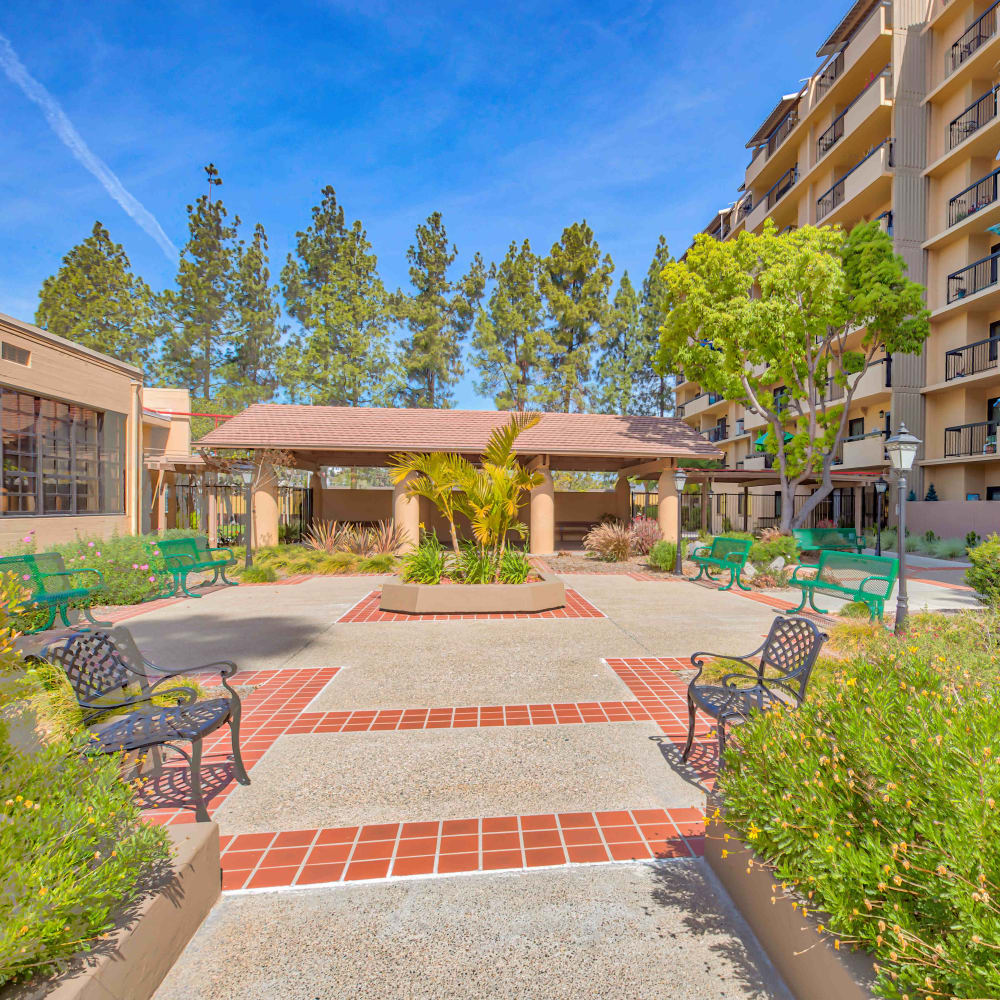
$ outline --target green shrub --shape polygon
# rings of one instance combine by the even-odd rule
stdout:
[[[1000,729],[997,711],[1000,618],[972,616],[915,615],[906,636],[898,639],[883,629],[851,627],[847,661],[841,661],[829,688],[796,711],[780,710],[758,715],[740,727],[717,783],[725,802],[727,819],[775,869],[775,880],[823,915],[823,931],[870,950],[879,962],[879,997],[1000,997],[1000,965],[995,959],[1000,927],[1000,774],[996,760]]]
[[[966,553],[966,543],[961,539],[939,539],[931,544],[930,549],[930,553],[934,558],[947,559],[954,559],[963,558]]]
[[[397,559],[392,553],[380,553],[361,560],[357,566],[358,571],[364,573],[376,573],[380,574],[391,573],[395,570]]]
[[[274,567],[270,565],[256,563],[249,568],[241,569],[239,575],[241,580],[250,583],[267,583],[276,581],[278,577],[277,573]]]
[[[994,533],[977,546],[969,551],[968,556],[972,566],[965,571],[966,582],[992,606],[1000,606],[1000,535]]]
[[[164,829],[144,823],[130,787],[121,780],[118,758],[84,754],[78,719],[64,678],[46,663],[28,667],[13,648],[11,626],[17,603],[16,582],[7,577],[0,581],[0,901],[0,984],[47,972],[78,952],[87,951],[112,925],[116,911],[126,909],[169,853]],[[11,739],[12,712],[23,722],[27,705],[36,721],[37,740],[27,749]]]
[[[446,568],[446,558],[444,549],[435,535],[425,533],[416,549],[403,556],[401,577],[404,582],[410,582],[428,584],[436,584],[440,582]]]
[[[765,541],[756,541],[750,549],[749,560],[756,566],[768,566],[775,558],[782,557],[787,564],[797,562],[798,554],[797,544],[793,536],[779,536]]]
[[[501,561],[499,572],[500,582],[507,584],[521,584],[526,582],[532,571],[532,567],[527,554],[522,550],[508,548],[504,551]]]
[[[673,571],[676,563],[676,543],[662,540],[654,545],[648,554],[647,561],[655,569],[666,572]]]
[[[973,530],[970,530],[965,537],[965,547],[966,551],[977,546],[982,540],[980,535]]]
[[[496,567],[492,552],[482,550],[470,542],[464,542],[461,547],[461,553],[456,566],[453,578],[467,584],[484,584],[493,582],[496,575]]]
[[[848,603],[841,607],[838,613],[840,617],[856,619],[869,619],[871,613],[868,605],[860,601],[855,601]]]

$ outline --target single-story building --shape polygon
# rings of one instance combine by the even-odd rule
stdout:
[[[350,521],[392,519],[416,542],[421,524],[443,530],[429,502],[407,496],[404,483],[391,490],[326,489],[322,470],[329,467],[385,467],[393,453],[451,451],[477,462],[493,429],[509,420],[506,412],[489,411],[256,404],[221,424],[196,443],[202,452],[252,452],[258,467],[253,496],[254,544],[274,544],[278,537],[277,477],[271,464],[280,453],[282,464],[311,471],[313,519]],[[516,448],[520,461],[543,474],[543,483],[531,493],[525,521],[529,523],[531,552],[554,552],[562,530],[596,523],[606,514],[628,519],[631,512],[630,476],[656,480],[659,494],[658,521],[664,538],[676,539],[678,509],[673,473],[679,461],[720,458],[718,450],[680,419],[583,413],[543,413],[539,423],[518,437]],[[552,473],[559,470],[615,473],[618,479],[614,490],[601,493],[555,492]]]

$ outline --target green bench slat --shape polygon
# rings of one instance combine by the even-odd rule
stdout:
[[[816,592],[848,597],[853,601],[867,603],[873,620],[876,616],[881,620],[884,612],[884,602],[890,595],[898,574],[898,560],[891,557],[859,554],[828,549],[823,549],[813,577],[805,576],[814,567],[802,566],[796,567],[789,584],[802,591],[802,599],[796,612],[803,610],[808,599],[812,608],[819,613],[826,613],[815,605],[814,596]]]
[[[226,578],[225,569],[235,564],[236,560],[230,549],[224,547],[210,548],[206,536],[189,536],[187,537],[161,539],[146,544],[159,570],[171,574],[173,586],[165,596],[175,595],[179,587],[190,597],[201,597],[188,589],[187,578],[190,573],[214,572],[212,584],[221,577],[223,582],[232,586],[237,585]]]
[[[743,584],[740,575],[742,570],[748,559],[752,543],[751,539],[723,537],[714,537],[710,546],[699,546],[691,552],[690,559],[699,567],[698,580],[704,575],[711,579],[709,567],[730,571],[730,582],[721,590],[728,590],[735,584],[743,590],[751,589]]]
[[[829,550],[855,550],[860,554],[864,546],[864,538],[859,538],[854,528],[822,528],[818,529],[793,529],[793,535],[801,551],[806,552]]]
[[[29,595],[25,606],[41,608],[48,612],[48,621],[30,632],[44,631],[53,625],[57,611],[66,627],[78,627],[78,623],[71,623],[68,618],[68,610],[71,602],[88,602],[91,596],[104,587],[103,575],[97,570],[86,566],[67,571],[63,558],[58,552],[43,552],[0,557],[0,573],[12,573]],[[82,605],[83,614],[90,623],[97,625],[107,624],[93,620],[88,603]],[[84,584],[83,579],[91,580],[90,584]]]

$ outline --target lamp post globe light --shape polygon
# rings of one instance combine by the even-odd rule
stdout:
[[[677,536],[675,566],[674,572],[676,576],[681,576],[683,572],[682,567],[682,496],[687,477],[686,471],[680,467],[674,471],[673,479],[677,496]]]
[[[253,466],[242,466],[239,471],[245,488],[245,505],[246,509],[245,528],[245,568],[249,569],[252,565],[253,521],[253,510],[251,485],[253,480]]]
[[[876,555],[881,556],[881,528],[882,526],[884,498],[889,485],[885,479],[881,476],[874,482],[874,487],[877,497],[876,522]]]
[[[886,441],[886,447],[891,464],[897,476],[899,517],[898,524],[897,546],[899,565],[898,591],[895,624],[895,632],[898,636],[904,632],[908,611],[908,602],[906,572],[906,530],[905,525],[906,479],[907,473],[912,469],[921,440],[907,430],[905,423],[901,422],[896,433]]]

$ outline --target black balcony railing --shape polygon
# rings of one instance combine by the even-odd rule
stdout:
[[[944,458],[954,457],[971,456],[997,453],[997,435],[998,421],[985,421],[948,427],[944,431]]]
[[[892,210],[889,210],[876,217],[875,221],[879,223],[882,230],[892,237],[894,233],[893,224],[893,214]]]
[[[844,134],[844,120],[849,108],[845,108],[833,121],[831,125],[821,134],[817,140],[817,159],[821,159]]]
[[[995,337],[979,341],[959,348],[947,351],[945,355],[945,381],[964,377],[997,368],[998,364],[998,346],[1000,346],[1000,338]]]
[[[781,145],[799,121],[798,112],[797,108],[793,108],[785,116],[768,137],[766,145],[767,156],[770,157]]]
[[[736,224],[742,222],[751,211],[753,207],[752,198],[746,198],[737,206],[736,213]]]
[[[816,83],[816,100],[821,99],[843,72],[844,64],[844,54],[841,50],[836,56],[826,67],[819,76]]]
[[[962,142],[996,117],[997,111],[997,87],[994,87],[980,97],[949,124],[949,149],[953,149]]]
[[[726,440],[728,436],[728,428],[726,424],[722,424],[714,427],[705,432],[705,436],[709,442],[716,443]]]
[[[947,281],[947,302],[950,303],[985,289],[996,284],[998,277],[998,261],[1000,261],[1000,251],[981,259],[949,275]]]
[[[764,197],[768,209],[772,208],[791,188],[798,181],[798,165],[796,164],[782,175],[768,191]]]
[[[973,55],[982,45],[997,33],[997,9],[1000,4],[1000,0],[996,1],[955,41],[945,55],[945,71],[946,75],[950,74]]]
[[[960,192],[949,200],[948,207],[948,227],[952,226],[993,203],[997,200],[998,192],[998,175],[1000,175],[1000,167]]]
[[[873,149],[839,179],[825,192],[817,200],[817,221],[821,220],[843,202],[845,197],[845,183],[850,176],[872,157],[880,153],[884,147],[887,151],[887,160],[886,167],[894,167],[893,151],[894,147],[894,140],[890,138],[885,140]]]

